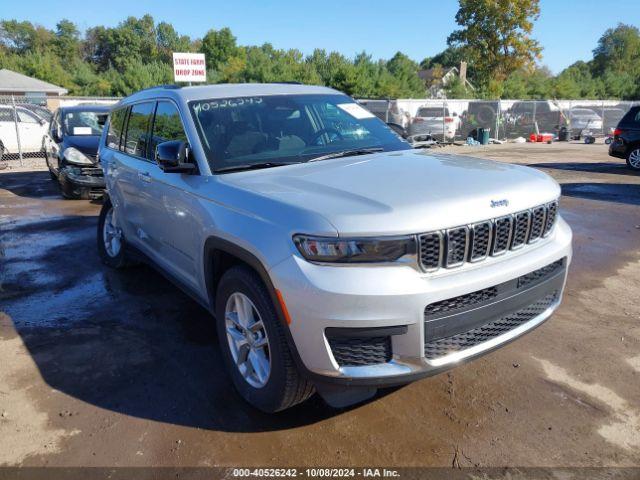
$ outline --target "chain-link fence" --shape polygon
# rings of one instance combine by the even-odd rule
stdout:
[[[0,97],[0,169],[6,168],[11,161],[22,166],[26,158],[45,157],[45,139],[53,113],[58,107],[76,105],[84,103],[91,104],[112,104],[117,102],[119,98],[85,97],[39,97],[6,95]]]
[[[43,155],[44,138],[51,118],[51,111],[47,108],[44,99],[22,96],[0,96],[0,168],[5,168],[10,160],[18,160],[21,166],[25,158]]]
[[[541,100],[537,101],[507,100],[485,101],[481,100],[433,99],[398,99],[394,100],[358,100],[362,105],[384,121],[402,127],[411,138],[419,140],[429,138],[441,142],[466,141],[469,137],[477,139],[479,129],[489,130],[490,139],[507,140],[522,137],[527,140],[533,134],[547,133],[558,139],[577,139],[585,135],[600,136],[611,135],[620,120],[633,105],[640,105],[640,101],[586,100]]]

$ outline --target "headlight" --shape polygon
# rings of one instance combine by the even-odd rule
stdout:
[[[69,147],[64,150],[63,155],[64,159],[68,162],[73,164],[84,165],[91,165],[94,163],[88,157],[74,147]]]
[[[416,240],[414,236],[400,237],[360,238],[339,238],[317,237],[302,235],[295,235],[293,239],[296,246],[304,258],[313,262],[340,263],[365,263],[394,262],[404,256],[416,253]]]

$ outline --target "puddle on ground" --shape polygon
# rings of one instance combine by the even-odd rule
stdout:
[[[560,383],[589,396],[608,406],[612,413],[613,418],[610,423],[602,426],[598,429],[598,433],[607,441],[627,450],[636,451],[640,448],[640,413],[634,411],[627,401],[612,390],[599,384],[586,383],[574,378],[564,369],[546,360],[533,357],[541,365],[547,378],[553,382]]]
[[[12,318],[17,326],[43,326],[63,325],[80,321],[86,320],[89,312],[98,312],[110,304],[111,299],[106,288],[102,272],[98,272],[86,278],[83,282],[58,292],[54,293],[46,289],[37,293],[32,293],[27,296],[19,296],[6,302],[3,311]]]

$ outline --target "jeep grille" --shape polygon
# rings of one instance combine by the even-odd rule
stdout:
[[[556,201],[513,214],[484,221],[467,226],[461,226],[445,230],[425,233],[418,236],[420,245],[419,253],[421,267],[426,271],[433,271],[439,268],[453,268],[462,265],[466,262],[474,262],[482,260],[489,256],[495,256],[503,254],[510,250],[516,250],[536,241],[550,234],[557,219],[558,202]]]

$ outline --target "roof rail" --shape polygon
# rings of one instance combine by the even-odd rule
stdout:
[[[134,93],[155,89],[178,89],[183,88],[179,85],[175,84],[165,84],[161,85],[158,85],[149,87],[139,90]]]

